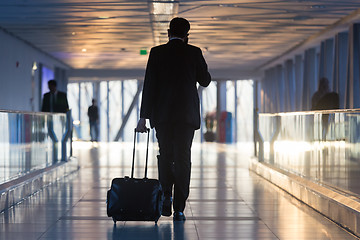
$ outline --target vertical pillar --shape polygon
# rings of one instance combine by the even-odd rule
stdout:
[[[334,49],[334,39],[327,39],[325,42],[325,56],[326,60],[325,65],[325,76],[329,81],[330,85],[330,89],[333,89],[333,75]]]
[[[98,139],[96,140],[100,140],[100,136],[101,130],[100,132],[101,120],[101,116],[100,118],[101,112],[101,108],[100,91],[100,81],[96,81],[98,82],[93,82],[92,87],[93,85],[93,97],[91,98],[94,98],[96,102],[96,106],[98,106],[98,111],[99,117],[97,125],[98,127]]]
[[[259,82],[257,81],[253,81],[253,104],[254,102],[253,111],[253,133],[254,151],[254,155],[257,156],[257,151],[258,133],[258,127],[259,129],[258,122],[258,115],[259,111],[258,106],[258,96]]]
[[[285,85],[283,71],[283,66],[281,65],[277,65],[275,69],[275,80],[276,84],[274,84],[275,89],[277,98],[277,103],[276,112],[284,112],[285,110],[285,90],[286,92]]]
[[[277,84],[277,80],[275,74],[275,68],[271,68],[270,71],[270,80],[268,83],[269,88],[271,92],[270,97],[270,113],[274,113],[278,112],[277,105],[277,97],[278,99],[277,92],[277,87],[276,89]]]
[[[302,109],[300,110],[310,110],[311,106],[311,98],[312,96],[315,92],[317,88],[316,82],[316,50],[315,48],[311,48],[305,51],[304,68],[302,99]]]
[[[217,81],[217,112],[216,116],[217,120],[217,141],[221,140],[220,139],[219,128],[220,130],[220,121],[221,113],[222,111],[226,111],[226,81]]]
[[[235,80],[234,83],[234,143],[237,143],[238,133],[238,104],[237,87],[237,80]]]
[[[110,105],[109,100],[110,102],[110,94],[109,81],[107,81],[107,112],[106,110],[107,118],[107,142],[111,141],[110,140],[110,113],[109,109]]]
[[[295,109],[296,111],[300,111],[302,108],[302,100],[303,82],[303,60],[302,55],[296,55],[295,58],[294,70],[295,84],[295,90],[296,88],[295,97]]]
[[[346,91],[346,95],[345,108],[360,108],[360,98],[359,93],[360,89],[359,82],[360,75],[359,70],[359,59],[360,55],[359,51],[360,37],[360,24],[354,24],[350,27],[349,36],[349,49],[347,65],[347,72]]]
[[[259,86],[260,92],[260,100],[259,113],[263,113],[267,112],[265,110],[265,97],[264,86],[265,84],[264,79],[262,79]]]
[[[286,96],[285,99],[285,103],[287,103],[287,107],[286,107],[285,111],[294,111],[296,110],[295,105],[296,94],[295,90],[296,88],[295,84],[294,65],[293,60],[287,60],[285,63],[284,74],[286,91],[285,92]]]
[[[124,92],[125,94],[124,87],[124,80],[122,80],[121,83],[121,118],[122,122],[124,119],[125,113],[124,111],[125,101]],[[124,141],[124,132],[122,132],[121,137],[122,141]]]
[[[97,106],[100,106],[100,82],[93,82],[93,97],[96,101]]]
[[[271,84],[271,73],[270,69],[269,69],[265,71],[265,74],[262,86],[263,98],[263,112],[266,113],[270,113],[271,111],[271,91],[272,93]]]
[[[335,49],[334,54],[333,81],[332,85],[333,87],[333,91],[337,92],[339,95],[339,107],[341,108],[345,108],[345,91],[347,71],[347,63],[348,41],[348,34],[347,32],[343,32],[338,34],[335,36]]]
[[[264,76],[261,83],[261,108],[260,112],[263,113],[267,113],[267,109],[266,106],[267,102],[266,100],[267,90],[266,85],[267,87],[268,71],[269,70],[265,70],[264,72]]]
[[[200,142],[203,143],[204,141],[204,131],[203,129],[204,123],[203,116],[204,118],[203,107],[203,88],[200,86],[199,85],[198,92],[200,103]]]
[[[318,79],[325,77],[329,80],[330,89],[333,89],[332,85],[333,81],[333,77],[334,49],[334,40],[332,39],[327,39],[321,43],[320,55],[319,64],[319,74]]]
[[[79,90],[78,95],[79,95],[78,100],[78,119],[80,123],[80,127],[79,125],[80,128],[78,132],[79,134],[79,139],[82,139],[82,131],[81,116],[81,84],[79,81],[78,86],[78,92]]]
[[[319,74],[318,78],[325,77],[326,77],[325,74],[325,65],[326,61],[325,46],[325,41],[322,41],[320,45],[320,51],[319,68]]]

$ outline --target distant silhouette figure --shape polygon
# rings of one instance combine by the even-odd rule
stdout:
[[[339,95],[335,92],[331,92],[326,94],[321,98],[319,99],[316,105],[314,110],[326,110],[339,109]]]
[[[339,97],[337,93],[335,92],[330,92],[329,86],[329,82],[327,78],[321,78],[319,83],[319,87],[317,92],[313,95],[312,100],[312,110],[324,110],[339,109]]]
[[[164,191],[165,198],[161,215],[168,216],[172,214],[171,206],[172,202],[172,191],[174,186],[174,199],[173,208],[175,212],[173,217],[175,221],[185,221],[185,216],[183,212],[185,208],[186,201],[189,195],[189,190],[191,167],[191,147],[195,129],[200,129],[200,113],[199,100],[197,88],[197,83],[205,87],[209,85],[211,80],[207,65],[205,61],[200,48],[187,44],[190,25],[186,19],[182,18],[173,18],[170,23],[170,28],[168,34],[169,39],[168,43],[152,48],[149,57],[146,70],[139,121],[136,130],[139,132],[146,132],[146,119],[149,119],[151,127],[155,127],[157,137],[159,145],[158,168],[160,181]]]
[[[313,95],[312,100],[312,110],[328,110],[339,109],[339,95],[335,92],[330,92],[329,86],[329,82],[327,78],[321,78],[319,83],[319,87],[317,92]],[[328,132],[329,120],[329,114],[322,114],[322,133],[321,140],[326,140],[327,130]]]
[[[99,117],[98,108],[95,104],[95,99],[92,99],[92,104],[88,109],[88,114],[90,127],[90,131],[91,141],[98,141],[98,133],[99,135],[98,123]]]
[[[69,107],[67,99],[66,93],[59,91],[57,91],[57,84],[55,80],[49,80],[48,82],[48,86],[50,91],[44,94],[43,99],[41,111],[44,112],[65,113],[69,110]]]

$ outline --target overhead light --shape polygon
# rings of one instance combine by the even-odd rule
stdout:
[[[86,52],[87,50],[88,49],[84,48],[83,47],[82,52]]]
[[[152,2],[153,6],[153,14],[157,15],[161,14],[161,15],[165,14],[168,15],[172,15],[174,12],[175,6],[174,2]]]
[[[39,68],[37,68],[37,63],[35,62],[33,62],[32,70],[35,71]]]
[[[72,35],[76,35],[76,33],[74,32],[72,32]]]
[[[311,8],[314,9],[323,9],[327,7],[324,5],[312,5]]]
[[[99,19],[109,19],[109,17],[107,16],[100,16]]]
[[[148,3],[150,11],[150,18],[152,26],[153,32],[154,41],[155,45],[162,44],[160,43],[165,43],[167,40],[167,33],[168,25],[170,21],[173,17],[175,17],[178,12],[179,6],[179,2],[174,0],[158,0],[154,1],[148,1]]]

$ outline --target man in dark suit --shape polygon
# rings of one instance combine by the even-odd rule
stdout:
[[[66,113],[69,109],[66,93],[59,91],[57,91],[57,84],[55,80],[49,80],[48,82],[48,86],[50,91],[44,94],[43,99],[41,112],[45,112]]]
[[[173,205],[174,213],[174,221],[185,221],[185,214],[184,216],[185,203],[189,194],[189,190],[191,167],[191,147],[195,129],[200,129],[200,114],[199,99],[197,89],[197,83],[204,87],[210,84],[211,78],[200,48],[187,44],[190,25],[186,19],[180,18],[173,18],[170,23],[170,27],[168,31],[169,42],[163,45],[157,46],[151,49],[147,65],[143,89],[140,117],[136,130],[139,132],[146,132],[146,119],[150,119],[150,125],[155,128],[159,146],[158,166],[159,178],[163,188],[165,197],[162,215],[167,216],[171,216],[172,194],[174,197]],[[174,187],[174,195],[172,193]]]

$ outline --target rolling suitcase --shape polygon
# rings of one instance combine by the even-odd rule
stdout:
[[[148,150],[150,129],[148,129],[145,171],[145,178],[134,178],[135,145],[136,143],[136,129],[134,132],[134,141],[131,177],[126,176],[123,178],[116,178],[112,180],[111,188],[107,193],[107,215],[112,218],[116,225],[116,221],[153,221],[157,222],[161,215],[164,196],[160,182],[156,179],[148,179],[147,176],[148,154]]]

